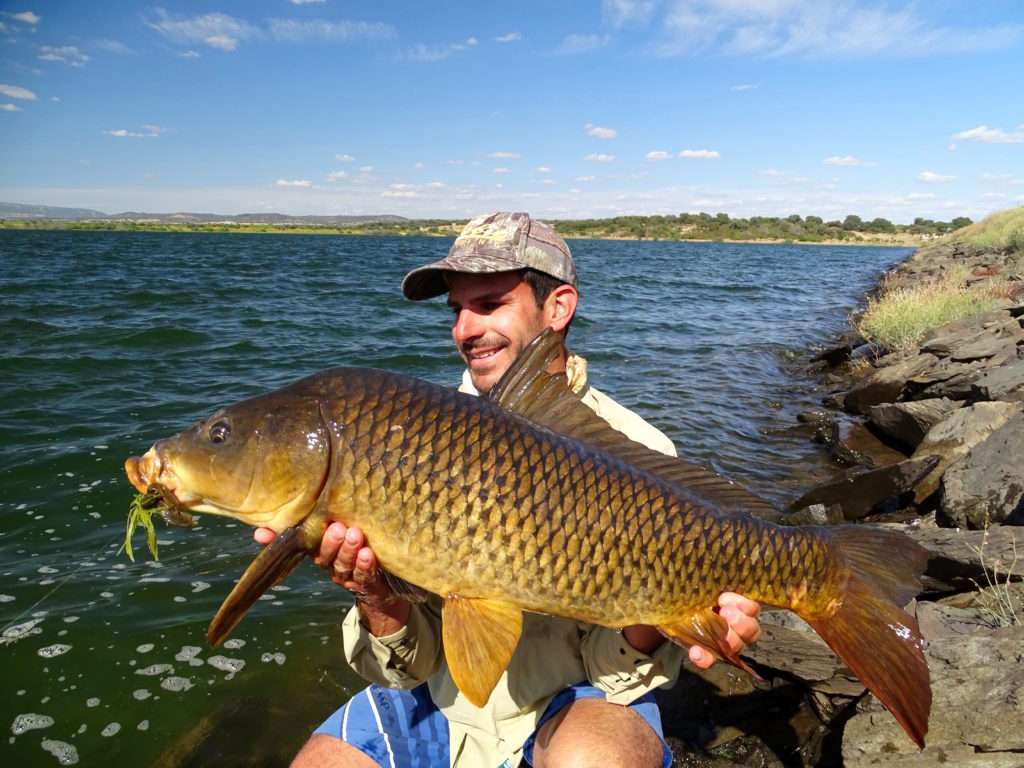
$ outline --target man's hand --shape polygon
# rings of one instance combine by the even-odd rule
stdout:
[[[348,590],[354,594],[365,626],[375,636],[391,634],[407,624],[409,613],[409,603],[394,594],[380,573],[378,561],[360,529],[354,527],[350,528],[339,522],[332,522],[325,531],[318,552],[312,557],[315,564],[330,571],[332,581]],[[257,528],[253,537],[260,544],[269,544],[277,535],[269,529]]]
[[[721,595],[718,602],[718,612],[730,627],[725,641],[736,654],[742,653],[746,646],[754,643],[760,638],[760,628],[757,618],[760,611],[760,604],[734,593],[726,592]],[[623,633],[627,641],[639,651],[650,654],[664,642],[664,638],[655,627],[644,625],[635,625],[623,628]],[[698,646],[691,646],[689,650],[690,661],[696,666],[702,669],[709,669],[717,660],[710,652]]]
[[[729,646],[736,654],[740,654],[747,646],[757,642],[761,634],[758,618],[760,611],[759,604],[735,593],[727,592],[720,595],[718,603],[719,613],[730,627],[725,640]],[[698,646],[691,646],[689,653],[690,662],[702,669],[709,669],[715,662],[715,658],[709,652]]]

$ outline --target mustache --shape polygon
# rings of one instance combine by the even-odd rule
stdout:
[[[485,336],[480,338],[465,342],[459,346],[463,355],[468,355],[476,350],[483,349],[497,349],[507,346],[506,340],[497,336]]]

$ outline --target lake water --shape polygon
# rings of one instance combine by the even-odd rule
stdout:
[[[349,601],[318,569],[306,564],[256,605],[224,648],[205,646],[205,625],[257,549],[246,526],[208,517],[192,532],[159,527],[160,561],[153,562],[137,536],[135,564],[118,553],[132,490],[123,476],[122,461],[227,403],[279,386],[319,369],[338,364],[382,367],[454,385],[461,369],[449,337],[450,313],[441,300],[414,304],[403,300],[398,286],[406,270],[444,255],[451,241],[426,238],[0,231],[0,656],[3,666],[0,719],[6,726],[5,765],[124,764],[173,766],[285,764],[313,727],[362,685],[341,659],[339,623]],[[882,270],[906,257],[908,249],[763,245],[572,241],[582,281],[582,305],[568,340],[590,362],[591,382],[655,423],[675,441],[682,456],[703,461],[782,504],[829,472],[821,451],[793,428],[797,412],[816,406],[821,394],[804,371],[807,350],[845,328],[848,315]]]

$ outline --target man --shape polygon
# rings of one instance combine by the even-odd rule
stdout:
[[[523,758],[535,767],[607,765],[666,766],[671,763],[652,690],[675,680],[683,652],[650,626],[631,626],[619,631],[528,612],[514,657],[484,708],[474,707],[456,688],[444,663],[440,637],[440,614],[435,602],[411,603],[396,595],[380,572],[371,546],[360,530],[335,523],[327,528],[316,563],[333,571],[332,580],[356,594],[356,604],[344,620],[344,648],[349,663],[373,684],[324,722],[299,753],[292,766],[445,765],[494,768],[517,765]],[[444,259],[409,272],[402,284],[407,299],[422,300],[447,293],[453,317],[452,337],[467,367],[460,390],[472,394],[488,393],[529,342],[547,327],[565,335],[577,308],[576,270],[567,245],[552,229],[522,213],[499,213],[471,220]],[[571,387],[588,406],[631,439],[673,456],[674,446],[661,432],[586,383],[586,361],[569,353],[564,345],[552,372],[565,371]],[[730,626],[729,643],[738,651],[758,638],[757,603],[728,593],[720,599],[720,613]],[[705,669],[715,661],[706,651],[692,647],[690,661]],[[265,544],[274,534],[260,529],[256,539]]]

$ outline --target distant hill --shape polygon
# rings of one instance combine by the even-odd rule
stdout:
[[[334,227],[378,223],[397,223],[410,221],[404,217],[393,215],[347,215],[325,216],[299,216],[276,213],[248,213],[236,215],[182,212],[170,213],[126,212],[110,214],[90,209],[18,204],[0,202],[0,219],[33,219],[99,221],[123,221],[176,224],[227,223],[244,224],[297,225]]]

